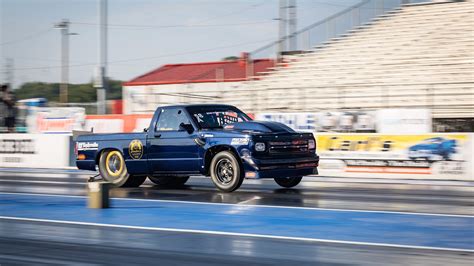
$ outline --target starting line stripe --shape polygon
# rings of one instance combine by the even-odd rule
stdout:
[[[31,218],[25,218],[4,216],[0,216],[0,219],[21,221],[36,222],[77,225],[103,227],[116,228],[131,229],[155,231],[177,232],[184,233],[209,234],[214,235],[249,237],[271,239],[300,241],[322,243],[336,244],[359,245],[379,247],[401,248],[408,249],[434,250],[443,251],[474,253],[474,250],[469,249],[446,248],[425,246],[405,245],[393,244],[377,243],[353,241],[333,240],[313,238],[292,237],[272,235],[255,234],[228,232],[203,230],[185,229],[171,228],[149,227],[124,225],[112,224],[81,222],[72,221],[54,220]]]

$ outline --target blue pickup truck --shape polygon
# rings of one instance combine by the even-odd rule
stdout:
[[[316,142],[312,133],[298,133],[281,123],[264,121],[254,121],[246,114],[234,106],[201,104],[203,105],[180,105],[160,107],[156,110],[149,127],[140,133],[98,134],[82,134],[76,138],[76,164],[79,169],[94,170],[98,167],[100,175],[107,181],[116,186],[138,187],[148,178],[154,183],[164,186],[182,185],[188,180],[190,175],[201,175],[210,176],[217,189],[228,193],[239,188],[245,178],[273,178],[281,187],[292,187],[298,185],[304,175],[317,174],[319,159],[316,153]]]

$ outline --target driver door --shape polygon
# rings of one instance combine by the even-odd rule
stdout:
[[[155,127],[153,136],[149,140],[149,157],[150,169],[152,169],[153,173],[160,174],[172,173],[175,174],[188,174],[199,173],[199,166],[200,162],[199,151],[199,147],[194,140],[196,136],[196,131],[189,133],[184,129],[180,127],[180,123],[191,124],[190,120],[185,110],[181,108],[167,108],[161,110]]]

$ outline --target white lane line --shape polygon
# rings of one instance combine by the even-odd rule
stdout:
[[[31,218],[25,218],[4,216],[0,216],[0,219],[9,220],[35,222],[40,222],[60,224],[80,225],[104,227],[132,229],[156,231],[180,232],[185,233],[194,233],[203,234],[220,235],[231,236],[250,237],[272,239],[301,241],[325,243],[359,245],[382,247],[404,248],[411,249],[436,250],[445,251],[466,252],[473,253],[474,250],[470,249],[445,248],[424,246],[391,244],[385,243],[377,243],[353,241],[334,240],[313,238],[294,237],[271,235],[240,233],[220,231],[201,230],[189,229],[169,228],[134,226],[127,225],[109,224],[82,222],[59,220],[54,220]]]
[[[59,173],[49,174],[41,174],[21,173],[15,173],[14,175],[8,174],[4,174],[0,171],[0,178],[4,177],[13,178],[23,178],[40,179],[40,180],[44,178],[59,179],[79,179],[84,180],[91,176],[92,175],[72,175]]]
[[[243,206],[251,205],[254,206],[255,204],[252,205],[253,204],[246,204],[252,201],[258,200],[262,198],[259,196],[254,196],[249,199],[238,202],[236,205]]]
[[[62,174],[81,175],[86,175],[95,174],[98,172],[92,171],[64,170],[44,170],[44,171],[40,169],[38,170],[16,169],[0,169],[0,173],[18,173],[47,174]]]
[[[82,182],[74,182],[56,181],[49,181],[31,180],[16,180],[4,179],[0,179],[0,182],[6,182],[25,183],[29,183],[48,184],[75,184],[86,185],[86,183]]]
[[[50,259],[35,257],[29,258],[24,255],[25,254],[17,255],[8,255],[0,254],[0,259],[7,260],[13,260],[18,263],[19,261],[24,262],[34,263],[33,265],[41,263],[43,264],[50,265],[59,265],[80,266],[84,266],[103,265],[101,264],[95,264],[79,262],[75,262],[55,259]]]
[[[370,210],[348,209],[334,209],[330,208],[310,207],[285,206],[267,205],[243,204],[222,203],[204,202],[188,201],[170,200],[148,199],[126,198],[111,198],[115,200],[130,201],[160,202],[167,203],[207,205],[230,206],[248,207],[251,208],[269,208],[290,209],[315,210],[345,212],[375,213],[390,214],[413,215],[432,216],[447,217],[470,218],[474,218],[474,215],[446,214],[427,213],[409,212],[386,211]],[[28,195],[33,196],[56,197],[85,198],[87,198],[86,196],[66,195],[50,194],[46,194],[6,192],[0,192],[0,194],[13,195]]]
[[[415,179],[399,178],[395,179],[387,177],[372,178],[362,177],[348,177],[316,176],[305,176],[301,184],[309,183],[313,182],[314,183],[326,182],[335,183],[347,183],[366,184],[387,185],[385,184],[396,185],[430,185],[428,186],[440,185],[449,187],[450,186],[465,186],[471,188],[474,183],[473,180],[455,180],[433,179]]]

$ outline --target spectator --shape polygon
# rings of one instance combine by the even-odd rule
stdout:
[[[6,110],[5,114],[4,125],[7,128],[8,132],[12,133],[15,132],[15,117],[16,113],[15,106],[15,101],[13,93],[9,90],[9,86],[5,84],[1,86],[2,94],[1,96],[3,105],[6,106]]]

